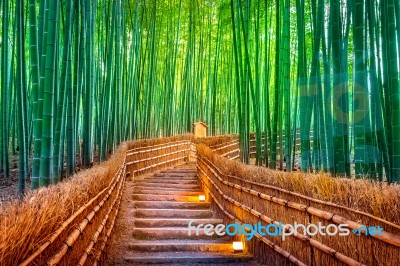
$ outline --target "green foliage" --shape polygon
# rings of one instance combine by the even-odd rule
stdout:
[[[104,160],[122,140],[166,136],[191,131],[193,122],[201,120],[208,124],[210,134],[240,133],[241,161],[250,162],[250,156],[255,154],[256,164],[290,171],[298,167],[303,171],[323,171],[342,176],[368,177],[381,180],[400,181],[400,84],[399,80],[400,46],[400,18],[398,1],[346,0],[226,0],[212,1],[164,0],[160,1],[122,0],[96,1],[84,0],[64,1],[6,0],[1,2],[0,108],[2,112],[0,119],[0,166],[5,179],[9,178],[9,152],[16,149],[16,139],[20,153],[21,193],[25,179],[30,173],[32,189],[58,182],[64,176],[70,176],[80,167],[89,167],[95,159]],[[256,150],[250,148],[250,132],[255,132]],[[32,165],[28,164],[32,155]]]

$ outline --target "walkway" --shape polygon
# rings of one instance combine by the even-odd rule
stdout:
[[[232,239],[225,237],[206,236],[203,230],[199,230],[199,236],[195,235],[193,230],[192,236],[188,236],[188,223],[192,220],[194,225],[201,224],[219,224],[224,222],[210,208],[210,202],[200,202],[199,197],[202,193],[194,164],[186,164],[143,177],[137,177],[134,181],[128,180],[126,184],[125,194],[122,203],[122,208],[116,230],[116,236],[111,244],[111,265],[141,265],[145,264],[196,265],[246,265],[253,264],[250,256],[246,254],[234,253],[232,247]]]

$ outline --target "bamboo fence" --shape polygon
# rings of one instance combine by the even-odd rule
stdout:
[[[197,147],[197,161],[198,173],[204,188],[214,200],[228,223],[237,222],[248,224],[256,224],[260,221],[263,225],[272,224],[289,224],[300,223],[305,225],[321,223],[324,227],[330,224],[348,224],[348,228],[361,231],[361,236],[352,233],[348,236],[327,236],[316,235],[311,237],[300,234],[291,235],[284,241],[279,237],[258,236],[248,242],[244,241],[244,237],[238,237],[246,243],[246,247],[260,262],[271,265],[394,265],[393,262],[400,261],[400,228],[398,224],[356,209],[317,199],[278,187],[258,182],[250,181],[250,177],[246,175],[245,166],[237,162],[232,162],[215,152],[215,147],[209,148],[200,143]],[[384,228],[383,235],[365,236],[365,226],[380,226]],[[290,174],[284,173],[286,178],[290,179]],[[262,170],[258,170],[257,174],[262,175]],[[241,176],[235,176],[238,172]]]
[[[164,168],[171,167],[189,160],[191,152],[191,147],[193,136],[191,135],[183,135],[178,138],[177,137],[165,138],[165,143],[152,146],[134,148],[128,151],[126,166],[132,177],[133,176],[144,174],[156,171]]]
[[[28,232],[21,235],[21,241],[16,242],[12,234],[0,243],[1,265],[107,265],[107,245],[113,229],[121,200],[125,177],[130,174],[134,176],[152,172],[186,162],[193,156],[197,161],[198,176],[206,193],[213,201],[213,206],[226,223],[257,224],[289,224],[300,223],[305,225],[322,223],[325,227],[329,224],[348,224],[348,228],[361,231],[361,235],[351,234],[345,237],[295,234],[283,240],[279,237],[269,237],[258,234],[250,241],[245,241],[245,236],[235,236],[239,240],[245,242],[245,248],[254,255],[259,262],[271,265],[394,265],[400,260],[400,218],[390,210],[394,205],[388,207],[378,201],[370,202],[368,207],[365,200],[353,195],[358,205],[345,206],[343,198],[338,198],[336,202],[329,202],[318,197],[329,193],[321,189],[321,185],[308,187],[317,197],[311,196],[306,193],[299,193],[296,185],[306,186],[294,178],[294,174],[247,166],[232,160],[239,153],[238,148],[237,135],[221,136],[194,140],[193,135],[182,135],[174,137],[125,142],[111,159],[82,173],[87,183],[75,182],[73,178],[56,186],[47,188],[48,198],[42,197],[43,191],[34,192],[32,198],[25,200],[12,210],[1,214],[2,232]],[[56,193],[60,193],[64,190],[69,191],[68,200],[75,206],[67,217],[66,212],[63,219],[51,221],[47,224],[37,223],[35,229],[42,234],[28,235],[33,231],[23,231],[24,227],[35,222],[35,217],[23,220],[17,219],[21,213],[29,210],[38,217],[47,215],[48,205],[47,199],[57,199]],[[365,236],[364,226],[380,226],[384,228],[383,235]],[[95,184],[96,180],[103,180],[98,185],[88,189],[89,198],[85,197],[81,198],[81,184]],[[360,183],[346,182],[358,190],[370,190],[374,187]],[[369,209],[380,209],[379,215],[370,214]],[[330,178],[331,185],[343,181]],[[280,180],[276,185],[269,182],[274,178]],[[339,194],[352,195],[350,190]],[[53,228],[46,236],[46,227]],[[304,180],[311,177],[304,175]],[[61,210],[64,206],[55,207]],[[44,209],[36,209],[41,205]]]
[[[4,207],[4,211],[0,215],[0,223],[3,240],[0,244],[0,265],[96,265],[107,265],[107,248],[119,210],[125,178],[129,173],[136,175],[154,171],[179,164],[188,160],[191,142],[193,135],[181,135],[168,138],[138,140],[123,143],[117,151],[109,160],[81,173],[62,183],[34,192],[21,202],[16,202]],[[70,205],[61,205],[64,201],[56,202],[62,192]],[[82,194],[84,185],[94,186],[86,189],[88,195]],[[46,219],[46,224],[35,220],[42,216]],[[23,230],[31,224],[35,226],[34,230]],[[20,242],[15,238],[19,231]],[[25,219],[19,219],[23,212]],[[53,220],[49,214],[58,218]]]

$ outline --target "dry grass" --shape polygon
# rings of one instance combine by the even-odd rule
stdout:
[[[131,142],[128,142],[129,150],[145,147],[153,147],[148,149],[141,149],[141,153],[128,153],[127,159],[127,163],[136,162],[127,166],[128,171],[135,171],[135,175],[140,175],[153,172],[157,170],[173,166],[187,160],[190,147],[190,143],[193,139],[193,135],[180,135],[172,137],[156,139],[148,139]]]
[[[179,135],[171,137],[152,139],[141,139],[133,141],[130,141],[126,142],[128,146],[128,150],[129,150],[141,147],[152,146],[161,144],[166,143],[180,141],[185,140],[192,141],[195,137],[191,134],[187,134],[183,135]]]
[[[261,183],[278,187],[316,199],[322,200],[365,212],[397,224],[400,224],[400,186],[396,185],[389,185],[364,179],[359,180],[340,178],[334,178],[327,174],[322,173],[318,174],[309,174],[297,172],[289,173],[255,166],[245,165],[236,161],[231,161],[212,153],[210,149],[204,145],[198,145],[197,149],[199,153],[204,155],[208,158],[228,175],[236,176],[242,179]]]
[[[209,137],[203,138],[199,138],[194,141],[195,144],[203,144],[209,147],[217,148],[226,144],[226,143],[238,140],[238,135],[222,135],[220,136]]]
[[[64,221],[99,192],[109,185],[111,178],[117,171],[124,159],[127,146],[123,144],[113,156],[105,162],[90,169],[79,172],[72,177],[59,184],[29,192],[20,202],[16,200],[6,205],[0,206],[0,265],[14,265],[23,261],[47,240],[55,230],[59,228]]]
[[[278,237],[270,238],[274,243],[307,265],[346,265],[343,261],[359,262],[365,265],[394,265],[393,261],[400,261],[400,250],[397,245],[392,242],[400,233],[399,227],[400,223],[400,186],[383,184],[366,180],[355,180],[339,178],[334,178],[326,174],[307,174],[298,172],[288,173],[281,171],[270,170],[266,168],[246,165],[236,161],[231,161],[219,155],[204,144],[199,144],[197,148],[200,168],[199,174],[206,185],[225,211],[244,223],[254,224],[275,221],[291,224],[296,223],[307,224],[311,223],[316,224],[320,223],[326,226],[331,223],[330,217],[336,216],[361,224],[372,226],[380,226],[384,228],[386,240],[365,236],[359,236],[351,234],[345,238],[337,236],[319,235],[313,236],[313,246],[305,239],[291,237],[283,241]],[[254,239],[246,243],[250,253],[254,254],[256,259],[269,265],[292,265],[286,261],[278,263],[270,247]],[[223,176],[216,176],[214,172],[207,167],[208,160],[222,172]],[[272,196],[261,199],[258,193]],[[311,206],[314,212],[308,212],[306,206]],[[339,255],[342,260],[335,258],[332,253]],[[292,206],[283,204],[283,202],[291,202]],[[294,204],[305,206],[298,209]],[[250,187],[254,193],[246,192]],[[332,249],[327,251],[323,245]],[[264,215],[261,218],[258,213]]]
[[[193,140],[193,135],[183,135],[174,137],[159,139],[150,139],[133,141],[122,144],[116,153],[107,161],[88,170],[82,171],[60,184],[31,192],[22,201],[14,201],[6,205],[0,206],[0,265],[16,265],[24,260],[46,241],[60,225],[83,205],[110,184],[112,178],[118,170],[125,158],[126,151],[131,149],[184,140]],[[400,186],[388,185],[366,180],[355,180],[335,178],[325,174],[306,174],[298,172],[288,173],[252,166],[244,165],[238,162],[228,160],[212,152],[206,145],[214,146],[233,141],[238,136],[224,136],[196,140],[199,153],[208,158],[226,174],[239,177],[245,180],[259,182],[301,194],[312,198],[330,202],[354,209],[366,212],[400,225]],[[156,152],[157,155],[175,151],[179,148],[171,148]],[[244,197],[238,200],[250,200]],[[275,212],[280,210],[278,205]],[[266,206],[260,203],[261,208]]]
[[[168,138],[136,140],[123,143],[113,155],[106,161],[87,170],[83,170],[61,183],[30,192],[20,201],[15,200],[6,204],[0,206],[0,265],[17,265],[26,259],[48,240],[51,235],[60,227],[63,222],[102,190],[110,185],[113,177],[117,172],[125,159],[126,152],[131,149],[155,145],[182,140],[192,140],[193,135],[181,135]],[[48,246],[51,252],[55,251],[53,246]],[[71,229],[67,227],[67,232]],[[87,237],[91,237],[90,233]]]

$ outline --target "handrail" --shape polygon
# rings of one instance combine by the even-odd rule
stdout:
[[[393,227],[400,230],[400,226],[384,219],[377,217],[365,212],[354,209],[341,205],[339,205],[334,203],[328,202],[303,195],[299,193],[294,192],[278,187],[247,180],[234,176],[223,173],[208,159],[200,155],[197,156],[202,160],[206,160],[210,164],[222,175],[248,184],[275,190],[280,192],[301,198],[315,203],[322,204],[328,206],[342,209],[357,214],[363,215],[380,222]]]
[[[55,265],[60,262],[64,255],[67,253],[68,249],[72,247],[78,238],[83,232],[88,224],[90,224],[92,220],[96,214],[104,205],[109,198],[116,187],[119,183],[119,188],[117,192],[117,197],[119,193],[122,183],[123,182],[118,182],[123,179],[121,169],[117,173],[119,173],[117,178],[110,188],[105,196],[99,204],[93,208],[91,212],[80,222],[76,229],[71,232],[58,250],[56,254],[51,257],[47,262],[47,265]],[[118,198],[116,197],[112,206],[114,205]]]
[[[149,143],[158,141],[143,142],[143,146],[123,151],[124,158],[121,166],[112,170],[116,172],[104,189],[103,189],[66,219],[42,245],[19,265],[25,266],[41,261],[45,258],[48,265],[55,265],[63,262],[71,256],[70,248],[80,246],[79,236],[87,231],[94,232],[89,236],[85,236],[85,244],[83,248],[79,247],[79,255],[75,264],[84,266],[90,257],[92,265],[102,264],[102,258],[115,223],[121,201],[126,173],[143,174],[148,170],[155,171],[169,166],[173,166],[190,158],[196,158],[199,178],[205,188],[223,214],[230,219],[242,224],[254,218],[272,224],[279,225],[278,221],[259,211],[262,206],[257,199],[273,203],[269,206],[275,211],[284,206],[290,215],[280,216],[285,222],[292,213],[299,213],[299,217],[307,217],[325,222],[332,222],[336,224],[348,224],[347,228],[356,230],[364,235],[366,231],[366,227],[372,220],[395,229],[400,229],[400,225],[388,221],[365,212],[348,207],[317,199],[278,187],[244,179],[224,172],[223,167],[217,166],[214,159],[193,149],[193,142],[189,139],[175,141],[175,137],[164,143],[153,145]],[[351,258],[352,254],[338,246],[329,247],[325,242],[296,232],[291,232],[289,226],[282,229],[287,232],[293,233],[294,238],[308,244],[314,250],[348,265],[359,266],[366,262]],[[263,243],[295,265],[304,265],[306,264],[294,256],[300,256],[293,248],[286,250],[268,238],[257,233],[258,243]],[[214,146],[219,148],[210,149],[213,154],[224,160],[232,160],[239,157],[238,140],[234,139]],[[400,236],[390,232],[381,230],[382,235],[368,235],[369,239],[380,242],[385,247],[400,248]],[[235,217],[230,211],[232,206],[234,211],[237,206],[243,216]],[[348,219],[344,217],[341,210],[354,214]],[[361,221],[354,221],[355,217],[362,217]],[[252,203],[240,199],[250,199]],[[299,258],[305,260],[304,255]],[[226,140],[231,138],[221,137]],[[103,171],[109,175],[112,173]],[[212,140],[207,143],[216,142]]]
[[[214,152],[225,149],[226,148],[234,146],[238,144],[238,140],[237,142],[236,139],[234,143],[223,146],[216,149],[213,149]]]
[[[363,265],[363,264],[323,244],[322,243],[312,239],[312,238],[295,232],[293,235],[297,238],[307,243],[308,243],[314,247],[348,265],[355,266],[359,266]],[[279,222],[272,219],[239,202],[224,194],[222,191],[211,179],[204,171],[200,166],[200,171],[207,177],[210,182],[216,189],[221,196],[226,200],[240,207],[254,216],[263,220],[269,223],[272,223],[279,226]],[[286,232],[289,228],[285,228]]]
[[[95,167],[96,174],[92,177],[95,183],[97,176],[101,177],[101,185],[89,186],[90,197],[73,198],[72,203],[76,201],[78,205],[72,206],[68,209],[68,213],[59,221],[51,222],[51,232],[45,236],[34,238],[36,244],[27,250],[22,251],[27,255],[23,255],[14,262],[20,265],[51,265],[69,263],[77,265],[87,264],[90,258],[90,263],[103,264],[104,254],[108,240],[112,232],[120,205],[125,178],[128,173],[143,173],[146,169],[151,171],[178,164],[195,157],[189,152],[193,151],[192,136],[183,135],[159,140],[141,140],[123,143],[115,155],[105,162]],[[86,182],[93,182],[89,169],[87,174],[83,173],[81,178]],[[8,263],[13,257],[6,257]],[[73,186],[79,185],[73,182]],[[72,247],[74,251],[70,252]],[[133,161],[128,164],[129,160]]]
[[[128,162],[127,165],[149,161],[161,158],[167,156],[183,152],[186,152],[190,150],[191,149],[183,149],[185,150],[181,150],[169,153],[156,156],[147,158],[134,161]]]
[[[234,149],[236,150],[229,151],[223,154],[220,155],[223,156],[225,157],[232,153],[236,152],[240,152],[240,149]]]
[[[142,172],[142,171],[150,169],[161,165],[176,161],[181,160],[186,158],[186,156],[181,157],[176,158],[163,162],[162,162],[152,165],[142,168],[135,170],[133,171],[136,172]]]
[[[105,217],[96,231],[91,240],[89,244],[83,253],[80,260],[79,261],[78,265],[83,266],[87,258],[92,252],[94,246],[97,242],[100,235],[106,226],[107,221],[109,221],[109,217],[112,211],[115,210],[114,218],[110,222],[110,226],[105,239],[104,239],[103,243],[106,243],[108,237],[112,230],[114,226],[115,222],[119,209],[120,204],[122,199],[122,188],[125,182],[121,182],[119,187],[118,190],[118,194],[116,198]],[[99,254],[103,253],[104,247],[98,251],[98,255]],[[96,261],[97,261],[99,257],[97,254],[96,257]],[[124,177],[125,173],[125,171],[123,175]],[[114,205],[116,205],[115,209]]]
[[[273,196],[262,193],[253,189],[246,188],[237,184],[232,183],[228,181],[223,180],[220,176],[218,176],[214,170],[209,168],[218,179],[223,184],[234,188],[241,191],[251,194],[260,198],[266,200],[288,207],[300,211],[305,212],[323,219],[327,221],[332,221],[338,224],[348,224],[348,227],[352,229],[360,230],[360,228],[364,228],[366,226],[353,221],[347,219],[334,213],[332,213],[306,205],[299,203],[294,202],[290,200],[283,199]],[[382,231],[382,237],[378,234],[371,236],[392,245],[400,247],[400,237],[396,235],[389,232]],[[206,164],[203,165],[207,166]]]
[[[209,148],[214,150],[215,149],[220,148],[218,147],[223,146],[229,144],[235,143],[235,144],[239,143],[239,139],[236,139],[232,140],[228,142],[218,144],[209,146]]]
[[[130,167],[130,173],[134,174],[143,172],[147,170],[152,169],[171,163],[182,161],[190,157],[190,153],[193,149],[190,147],[192,142],[189,140],[184,140],[182,141],[169,142],[165,143],[156,145],[151,145],[135,149],[131,149],[129,155],[131,159],[127,161],[126,165]],[[161,150],[165,151],[161,155],[151,156],[146,155],[145,158],[140,158],[145,154],[156,151],[161,151]],[[179,155],[183,153],[183,156]]]
[[[64,222],[62,224],[50,237],[47,241],[38,248],[34,253],[21,263],[20,262],[19,266],[23,266],[28,265],[48,248],[64,231],[75,219],[76,218],[86,210],[98,199],[112,187],[115,183],[117,178],[119,178],[120,173],[123,167],[123,165],[122,165],[114,176],[108,187],[105,188],[101,191],[94,197],[88,202],[80,208]]]
[[[160,150],[167,148],[173,147],[190,144],[190,141],[184,140],[185,141],[180,141],[169,143],[165,143],[152,146],[148,146],[135,148],[128,151],[127,156],[129,156],[140,153],[144,153],[153,151]],[[147,147],[153,147],[150,149],[146,149],[144,148],[149,148]],[[158,148],[155,148],[156,147]]]
[[[257,239],[258,238],[284,257],[289,260],[296,265],[301,266],[306,266],[306,264],[305,264],[295,257],[293,255],[282,248],[265,237],[261,236],[260,234],[256,234]],[[223,213],[232,220],[233,220],[243,225],[243,222],[238,219],[230,213],[225,209],[223,207],[216,198],[202,178],[201,177],[201,182],[205,185],[211,196],[216,204]],[[209,180],[212,184],[214,184],[212,180],[206,175]],[[221,194],[219,188],[215,187],[217,191]],[[245,229],[249,230],[248,228]]]

